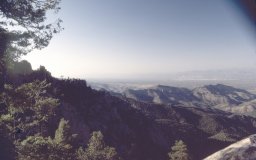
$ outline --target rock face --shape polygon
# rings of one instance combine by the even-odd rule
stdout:
[[[251,136],[233,144],[211,155],[204,159],[205,160],[255,160],[256,158],[256,135],[251,135]]]
[[[33,70],[32,69],[31,65],[28,61],[24,60],[23,60],[19,62],[14,62],[12,67],[8,69],[10,70],[7,70],[12,74],[24,75],[28,75],[28,74],[32,73]]]

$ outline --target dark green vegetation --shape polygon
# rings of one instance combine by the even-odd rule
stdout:
[[[42,66],[39,70],[33,72],[29,75],[20,74],[15,76],[11,74],[8,80],[11,81],[13,76],[15,77],[15,83],[5,85],[5,92],[1,94],[1,111],[0,126],[2,130],[1,145],[4,145],[4,148],[0,148],[1,157],[7,157],[4,159],[37,160],[72,160],[77,159],[85,160],[87,156],[92,156],[86,159],[113,159],[112,156],[118,158],[117,154],[114,148],[109,147],[104,145],[103,135],[99,132],[94,132],[88,146],[89,149],[96,147],[95,150],[84,151],[83,148],[86,144],[89,134],[87,129],[78,119],[72,120],[72,115],[75,119],[75,112],[70,114],[64,112],[60,107],[68,107],[68,104],[63,104],[59,98],[65,95],[54,96],[52,95],[57,95],[57,88],[53,87],[45,80],[32,80],[35,76],[38,79],[46,79],[57,82]],[[84,81],[74,80],[68,80],[63,83],[72,83],[86,87],[86,83]],[[33,81],[26,83],[20,82],[24,81]],[[79,122],[81,126],[74,126],[74,124],[79,125]],[[18,82],[17,77],[22,81]],[[22,62],[23,65],[27,63]],[[26,64],[24,68],[26,69]]]
[[[182,140],[178,140],[180,141],[175,141],[175,143],[173,147],[172,145],[171,152],[168,153],[168,155],[170,159],[171,160],[188,160],[190,159],[189,154],[187,148],[187,147]]]
[[[2,143],[9,148],[0,148],[0,154],[7,157],[18,159],[94,159],[102,159],[102,155],[106,159],[117,159],[119,158],[133,160],[153,160],[157,159],[162,160],[168,159],[168,154],[172,145],[179,139],[185,143],[192,159],[200,159],[248,135],[255,133],[256,129],[256,119],[251,117],[235,115],[217,109],[204,107],[184,107],[181,105],[169,105],[148,103],[136,101],[131,99],[115,97],[106,92],[95,91],[88,86],[84,80],[72,79],[57,79],[52,77],[50,73],[43,66],[38,69],[27,74],[17,74],[12,70],[9,71],[5,91],[1,96],[1,137]],[[26,68],[24,70],[30,70],[30,67]]]
[[[80,160],[105,160],[103,159],[110,160],[117,160],[122,158],[118,157],[117,153],[115,149],[116,148],[106,146],[104,141],[102,133],[99,131],[97,132],[93,132],[88,144],[88,146],[85,150],[81,147],[78,149],[77,154],[77,159]]]

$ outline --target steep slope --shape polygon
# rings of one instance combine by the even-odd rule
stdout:
[[[233,144],[211,155],[205,158],[204,160],[228,160],[232,159],[247,160],[255,160],[256,158],[256,135],[251,135],[251,136]]]
[[[69,89],[68,93],[63,92],[65,96],[62,101],[71,104],[78,113],[77,118],[81,118],[84,123],[89,129],[89,131],[101,130],[106,137],[106,141],[110,146],[114,146],[124,159],[131,159],[138,160],[142,159],[149,160],[161,159],[162,160],[167,159],[167,154],[174,141],[181,138],[188,146],[192,156],[196,159],[200,159],[211,153],[256,131],[256,120],[252,118],[243,116],[238,116],[214,109],[204,108],[191,108],[180,106],[173,107],[162,105],[144,103],[131,100],[122,99],[112,96],[108,93],[104,92],[99,92],[92,90],[87,93],[81,94],[75,90],[73,91]],[[68,97],[73,98],[75,99],[69,99]],[[72,88],[76,88],[74,85]],[[196,145],[198,147],[192,147]]]
[[[77,113],[77,118],[81,119],[86,125],[90,132],[96,130],[101,130],[106,137],[106,141],[110,146],[114,146],[125,159],[166,159],[171,145],[178,139],[182,139],[188,146],[195,159],[200,159],[213,152],[256,131],[256,120],[252,118],[243,116],[238,116],[218,110],[209,108],[191,108],[180,106],[171,106],[151,104],[118,98],[112,96],[106,92],[100,92],[92,90],[86,86],[82,87],[82,81],[74,83],[62,82],[56,82],[52,83],[64,97],[59,97],[64,102],[70,104]],[[196,144],[198,147],[192,147]]]
[[[192,153],[196,153],[193,158],[196,159],[202,159],[206,153],[211,153],[211,151],[219,147],[224,146],[241,138],[248,134],[248,128],[249,126],[254,125],[254,119],[249,117],[235,115],[215,109],[190,107],[174,106],[154,105],[154,104],[143,106],[145,105],[138,105],[138,104],[133,107],[138,107],[137,109],[141,110],[145,115],[149,116],[154,119],[154,127],[152,134],[158,136],[152,136],[155,138],[155,142],[161,144],[161,147],[164,143],[166,146],[169,142],[165,140],[173,141],[173,139],[182,139],[187,144],[189,148]],[[249,132],[254,133],[255,131],[254,127]],[[198,147],[192,147],[196,145]],[[246,132],[243,131],[247,130]]]

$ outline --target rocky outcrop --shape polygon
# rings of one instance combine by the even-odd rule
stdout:
[[[10,64],[9,68],[8,66],[8,70],[9,74],[23,75],[27,75],[33,72],[31,64],[27,61],[25,60],[23,60],[19,62],[13,62],[13,64]]]
[[[205,160],[255,160],[256,158],[256,135],[251,135],[251,136],[233,144],[211,155],[204,159]]]

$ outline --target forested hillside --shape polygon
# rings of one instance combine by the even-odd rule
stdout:
[[[1,148],[1,153],[15,159],[74,159],[83,160],[92,157],[103,157],[100,159],[119,159],[117,158],[139,160],[144,159],[148,160],[163,159],[168,159],[168,154],[176,140],[182,140],[187,145],[190,157],[194,159],[200,159],[244,137],[254,133],[256,130],[256,120],[250,117],[234,115],[230,113],[211,108],[206,108],[184,107],[181,105],[172,105],[156,104],[141,102],[125,98],[116,97],[107,92],[96,91],[90,88],[84,80],[74,79],[55,79],[43,66],[37,70],[26,74],[13,74],[12,70],[9,71],[8,82],[5,86],[5,91],[1,96],[1,128],[3,132],[1,139],[6,143],[9,148],[7,153],[5,148]]]

